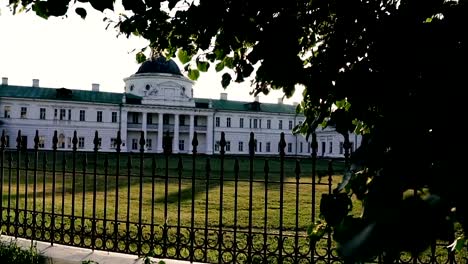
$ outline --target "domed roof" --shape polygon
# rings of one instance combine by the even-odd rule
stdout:
[[[136,74],[143,73],[166,73],[178,75],[182,75],[182,74],[179,68],[176,63],[172,60],[166,60],[166,58],[162,56],[159,57],[150,59],[141,64],[141,65],[136,73]]]

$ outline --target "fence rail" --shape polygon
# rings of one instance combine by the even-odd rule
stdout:
[[[225,155],[226,141],[222,132],[220,144],[220,155],[210,157],[197,155],[197,133],[193,138],[193,151],[191,155],[171,155],[172,144],[165,141],[163,154],[145,154],[145,140],[142,132],[139,144],[139,153],[121,153],[121,135],[117,134],[116,151],[112,153],[103,153],[99,151],[98,131],[95,135],[93,152],[77,152],[78,138],[74,132],[72,152],[57,151],[57,133],[54,134],[52,151],[39,150],[39,138],[36,132],[34,149],[26,150],[21,148],[21,131],[18,131],[17,150],[5,150],[5,135],[1,136],[0,167],[1,196],[0,226],[4,234],[36,240],[86,248],[148,256],[214,263],[341,263],[330,234],[316,244],[312,244],[307,235],[307,227],[318,218],[318,206],[322,194],[330,193],[339,180],[332,173],[346,168],[349,157],[349,144],[345,144],[345,161],[332,168],[331,162],[317,159],[317,142],[313,135],[311,159],[289,159],[284,153],[285,143],[283,133],[279,142],[280,150],[277,158],[255,157],[255,134],[250,134],[248,157],[231,157]],[[402,255],[400,263],[454,263],[458,260],[445,247],[434,245],[427,254],[418,258]]]

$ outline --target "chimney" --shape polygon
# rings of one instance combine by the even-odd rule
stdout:
[[[282,97],[278,98],[277,104],[278,103],[279,104],[283,104],[283,98]]]
[[[92,86],[92,91],[94,91],[98,92],[99,91],[99,87],[100,85],[96,83],[93,83]]]
[[[2,85],[8,85],[8,78],[6,77],[2,77]]]
[[[259,96],[255,96],[255,97],[254,101],[257,102],[259,102]]]
[[[221,93],[220,95],[220,99],[223,100],[227,100],[227,93]]]
[[[33,80],[32,87],[39,87],[39,79],[33,79],[32,82]]]

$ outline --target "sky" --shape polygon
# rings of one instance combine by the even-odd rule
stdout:
[[[135,73],[139,66],[135,59],[135,52],[148,45],[147,41],[139,37],[118,35],[118,31],[111,26],[106,29],[107,23],[103,21],[104,15],[87,7],[88,15],[84,20],[71,10],[65,19],[52,17],[46,20],[41,18],[30,12],[24,12],[13,16],[7,5],[9,0],[0,0],[0,77],[7,77],[9,85],[21,85],[28,86],[32,85],[32,79],[38,79],[41,87],[59,88],[63,87],[71,89],[91,90],[92,83],[99,83],[101,91],[114,92],[123,92],[124,86],[123,79]],[[227,93],[230,100],[247,101],[255,100],[253,96],[248,93],[252,90],[249,80],[242,83],[232,83],[226,90],[221,87],[221,73],[216,72],[213,65],[208,72],[202,73],[194,86],[194,97],[219,99],[221,93]],[[259,98],[260,102],[276,103],[284,94],[280,91],[271,91],[268,96],[260,94]],[[302,100],[301,90],[299,88],[295,94],[283,102],[291,104]],[[181,64],[175,57],[174,62]]]

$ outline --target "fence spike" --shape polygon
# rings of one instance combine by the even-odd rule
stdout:
[[[140,146],[140,151],[142,154],[145,150],[146,141],[145,141],[146,139],[145,138],[144,131],[141,131],[140,134],[139,144]]]
[[[225,132],[221,132],[220,147],[220,154],[223,155],[225,154],[226,141],[225,138]]]
[[[99,148],[98,149],[99,141],[99,137],[98,132],[96,129],[94,138],[93,142],[94,146],[94,151],[97,152]]]
[[[56,131],[55,129],[53,138],[52,143],[52,147],[54,151],[57,150],[58,138],[57,133],[57,129]]]
[[[39,144],[39,134],[38,130],[35,131],[34,144],[34,149],[37,150],[38,150]]]
[[[117,131],[117,137],[116,142],[117,146],[116,147],[116,151],[119,152],[121,151],[121,146],[122,142],[121,135],[121,131],[119,131],[121,130]]]
[[[256,146],[255,142],[254,133],[252,132],[250,132],[249,147],[249,154],[252,158],[254,156],[255,152],[255,146]]]
[[[193,139],[191,143],[193,148],[192,147],[192,152],[195,154],[197,151],[198,141],[197,136],[197,132],[195,131],[194,130]]]
[[[17,149],[20,150],[21,146],[21,141],[22,143],[21,136],[21,130],[18,130],[17,139],[16,138],[17,145]]]
[[[284,132],[281,132],[280,137],[279,148],[279,152],[280,156],[285,156],[285,146],[286,148],[285,136]]]
[[[2,134],[0,140],[0,147],[2,151],[4,150],[6,145],[6,141],[5,130],[2,130]]]
[[[78,139],[77,135],[77,131],[75,130],[73,134],[72,145],[73,152],[74,151],[78,150],[77,149]]]

